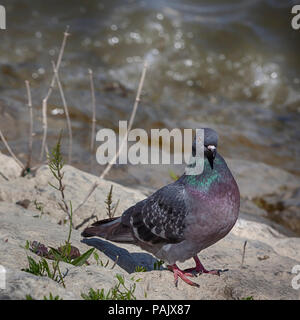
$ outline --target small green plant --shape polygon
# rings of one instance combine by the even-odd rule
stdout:
[[[253,296],[249,296],[247,297],[242,297],[241,300],[254,300]]]
[[[60,250],[51,247],[49,253],[54,255],[56,261],[62,261],[71,264],[75,266],[81,266],[87,263],[87,261],[95,249],[93,247],[81,255],[77,256],[78,257],[73,258],[71,254],[72,247],[69,242],[64,246],[59,248]]]
[[[51,172],[55,179],[57,180],[58,184],[57,186],[49,182],[47,183],[56,190],[60,192],[61,196],[61,202],[57,202],[62,211],[64,211],[67,215],[71,225],[72,225],[72,208],[70,208],[66,201],[64,192],[65,188],[65,186],[63,183],[63,178],[64,174],[62,170],[64,166],[64,162],[61,151],[61,144],[62,132],[61,130],[58,141],[54,147],[52,148],[51,152],[47,154],[48,165]]]
[[[30,246],[30,243],[27,239],[24,246],[19,245],[21,246],[20,247],[26,250],[29,250]]]
[[[63,183],[64,172],[62,170],[64,165],[64,161],[61,152],[61,142],[62,132],[60,132],[59,138],[57,143],[52,150],[50,154],[47,155],[49,168],[52,174],[57,181],[59,186],[52,185],[49,181],[49,185],[53,187],[56,190],[60,192],[61,196],[61,202],[58,203],[60,207],[67,215],[69,219],[69,230],[67,239],[64,245],[59,248],[60,249],[51,248],[51,253],[57,261],[62,261],[76,266],[80,266],[87,262],[88,259],[93,252],[94,248],[91,249],[84,253],[85,254],[80,255],[79,250],[73,254],[75,248],[71,246],[71,242],[70,242],[73,224],[72,220],[73,218],[73,212],[72,203],[70,200],[68,205],[64,195],[65,186]]]
[[[104,289],[99,290],[99,289],[95,290],[91,288],[90,287],[88,294],[81,293],[81,297],[85,300],[136,300],[136,297],[134,296],[134,292],[136,288],[136,284],[131,285],[130,288],[126,288],[124,277],[118,274],[116,276],[118,283],[106,293],[105,293]]]
[[[45,296],[42,298],[45,300],[64,300],[58,296],[60,295],[53,296],[51,292],[50,291],[49,297]],[[26,300],[36,300],[29,294],[28,293],[25,297]]]
[[[51,292],[50,291],[49,297],[45,296],[44,295],[44,300],[64,300],[58,296],[60,295],[53,296]]]
[[[28,263],[29,264],[28,268],[21,270],[40,276],[47,276],[55,281],[62,284],[65,288],[64,278],[61,273],[59,265],[60,261],[66,262],[75,266],[82,266],[83,264],[87,264],[87,261],[95,249],[93,247],[81,255],[78,249],[72,246],[70,242],[73,224],[72,223],[73,210],[71,200],[68,205],[65,199],[64,191],[65,187],[63,183],[63,178],[64,174],[62,170],[64,163],[61,152],[61,132],[59,138],[59,139],[55,147],[53,148],[51,153],[47,155],[50,171],[58,182],[58,186],[53,185],[49,181],[49,185],[60,192],[61,196],[61,202],[59,202],[60,208],[68,215],[69,221],[69,229],[67,239],[64,244],[57,249],[50,246],[50,251],[46,246],[34,240],[31,245],[27,239],[24,249],[29,250],[43,257],[40,261],[36,262],[33,258],[27,255]],[[54,260],[52,263],[52,270],[45,257]],[[36,208],[41,208],[37,202],[35,201]]]
[[[146,267],[142,266],[136,266],[135,271],[136,272],[146,272],[147,271]]]
[[[136,284],[130,285],[130,289],[125,286],[125,281],[123,276],[119,274],[116,274],[116,277],[119,282],[111,289],[112,293],[113,300],[136,300],[136,297],[133,295],[136,288]],[[122,287],[124,291],[122,291],[120,290],[120,286]]]
[[[106,206],[107,214],[109,217],[110,218],[114,217],[113,216],[112,209],[112,194],[113,186],[112,184],[109,192],[105,201]]]
[[[104,289],[98,290],[100,289],[95,290],[91,288],[90,287],[88,294],[86,294],[82,293],[81,296],[84,300],[111,300],[110,297],[110,292],[109,290],[107,294],[105,294]]]
[[[169,175],[171,179],[175,181],[178,180],[179,177],[175,174],[175,172],[169,169]]]
[[[93,255],[95,260],[97,264],[97,265],[101,265],[103,267],[107,267],[109,263],[109,260],[106,260],[108,261],[104,264],[100,258],[99,257],[98,253],[95,251],[94,250]]]
[[[153,268],[155,269],[153,270],[160,270],[162,265],[164,264],[164,261],[162,260],[156,260],[158,261],[154,262]]]
[[[135,279],[135,276],[133,276],[129,279],[132,281],[138,282],[142,280],[142,278]]]
[[[109,218],[113,218],[115,215],[119,202],[119,199],[115,205],[113,205],[112,194],[113,189],[113,185],[112,184],[109,192],[110,193],[108,193],[105,201],[107,214]]]
[[[100,259],[100,258],[97,252],[95,250],[93,253],[93,256],[97,264],[98,265],[99,265]]]
[[[59,261],[56,261],[52,262],[52,270],[50,267],[46,259],[42,258],[40,261],[36,262],[32,257],[28,256],[27,256],[29,267],[21,270],[32,274],[33,274],[37,276],[46,276],[55,281],[62,284],[65,288],[65,284],[59,266]]]
[[[38,202],[37,200],[34,200],[34,204],[36,209],[39,211],[40,211],[40,218],[44,213],[44,206],[42,202]]]
[[[20,270],[39,276],[45,276],[46,274],[46,270],[50,268],[49,267],[47,262],[47,260],[45,264],[45,259],[38,262],[35,261],[32,257],[28,256],[27,255],[28,264],[29,264],[28,268],[22,269]]]

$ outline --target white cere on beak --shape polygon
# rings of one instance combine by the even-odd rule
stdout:
[[[217,148],[213,145],[208,145],[207,148],[208,149],[211,151],[217,150],[215,149]]]

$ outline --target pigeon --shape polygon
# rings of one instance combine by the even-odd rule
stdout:
[[[193,141],[192,150],[193,160],[186,167],[192,171],[197,160],[202,159],[203,169],[198,175],[189,170],[189,174],[185,173],[174,182],[161,188],[148,197],[129,208],[120,216],[97,221],[83,231],[81,236],[86,237],[97,236],[111,241],[123,243],[132,243],[151,253],[157,258],[164,261],[167,265],[167,269],[174,273],[175,287],[178,283],[178,277],[191,286],[200,286],[188,278],[203,273],[219,275],[223,270],[206,270],[198,257],[198,253],[217,242],[228,234],[233,227],[238,218],[240,203],[240,195],[238,186],[223,157],[217,152],[218,136],[214,129],[204,128],[201,141],[203,154],[196,152],[197,134]],[[178,267],[176,263],[185,261],[193,257],[196,267],[183,270]]]

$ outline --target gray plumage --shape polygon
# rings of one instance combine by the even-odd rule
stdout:
[[[125,211],[121,217],[99,221],[84,230],[82,235],[86,237],[91,236],[99,236],[112,241],[133,243],[150,252],[158,258],[167,262],[172,265],[179,261],[184,261],[195,256],[202,250],[213,244],[225,236],[233,227],[238,217],[240,198],[238,187],[225,161],[216,151],[218,137],[215,131],[211,129],[204,129],[204,171],[198,175],[188,175],[184,174],[176,181],[160,189],[147,198],[139,202]],[[193,146],[193,155],[195,155],[195,140]],[[192,162],[189,167],[194,167]]]

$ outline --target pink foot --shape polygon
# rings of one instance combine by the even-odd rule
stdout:
[[[194,286],[199,287],[199,285],[197,283],[193,282],[187,278],[187,276],[191,277],[195,277],[194,276],[193,274],[180,269],[179,270],[178,266],[175,264],[171,265],[168,265],[167,268],[174,273],[174,279],[175,285],[177,288],[178,282],[178,277],[180,277],[183,281],[192,286]]]
[[[194,268],[185,269],[184,272],[193,272],[202,274],[203,273],[211,274],[220,276],[220,273],[223,272],[228,271],[228,269],[222,270],[209,270],[205,269],[205,268],[202,264],[197,256],[192,257],[194,258],[196,265]]]

